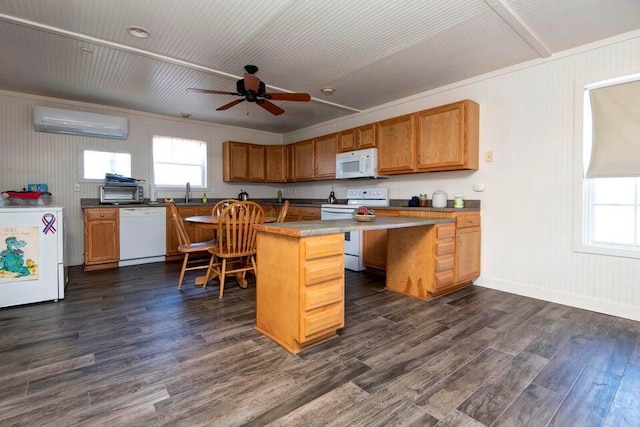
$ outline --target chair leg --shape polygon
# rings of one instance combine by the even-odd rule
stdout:
[[[251,256],[251,263],[253,267],[254,276],[255,274],[257,277],[257,265],[255,260],[255,256]]]
[[[215,261],[216,256],[212,254],[208,265],[204,279],[203,288],[204,289],[206,288],[210,277],[210,273],[213,271],[213,265]]]
[[[219,278],[220,284],[219,298],[223,297],[226,272],[226,269],[227,259],[223,257],[221,265],[221,269]]]
[[[178,288],[179,289],[181,289],[188,261],[189,255],[189,253],[185,253],[183,262],[179,279]]]

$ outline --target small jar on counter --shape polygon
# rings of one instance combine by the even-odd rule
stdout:
[[[460,194],[458,194],[454,196],[453,207],[456,208],[463,208],[464,206],[464,196]]]

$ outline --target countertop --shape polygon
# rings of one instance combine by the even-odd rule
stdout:
[[[465,208],[453,208],[453,201],[449,199],[447,208],[435,208],[431,206],[423,207],[409,207],[406,200],[391,200],[391,205],[387,207],[372,206],[368,206],[375,210],[405,210],[435,212],[476,212],[480,211],[480,200],[465,200]],[[165,207],[169,206],[160,200],[158,203],[153,204],[146,200],[142,203],[132,204],[100,204],[99,199],[81,199],[81,208],[112,208],[149,207]],[[325,200],[311,199],[289,199],[290,206],[297,207],[311,207],[320,208],[322,204],[327,204]],[[174,199],[177,206],[185,207],[188,206],[196,207],[209,206],[213,207],[216,203],[223,199],[210,199],[206,204],[200,201],[184,202],[184,200]],[[263,206],[280,206],[283,204],[271,199],[249,199]],[[342,205],[347,204],[345,200],[340,200],[335,205]]]
[[[264,224],[255,225],[255,228],[259,231],[296,237],[316,236],[321,235],[336,234],[351,231],[357,231],[378,230],[394,228],[400,228],[447,223],[453,223],[454,219],[432,219],[412,217],[376,217],[372,222],[358,222],[352,219],[324,220],[320,220]]]

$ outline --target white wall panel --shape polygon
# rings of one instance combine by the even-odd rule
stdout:
[[[272,144],[282,144],[282,135],[196,121],[112,108],[99,105],[69,102],[58,99],[32,96],[0,91],[0,191],[11,190],[20,190],[29,183],[47,183],[56,203],[67,208],[67,245],[70,265],[78,265],[83,263],[83,225],[80,198],[98,198],[98,183],[81,182],[80,177],[80,151],[83,147],[101,149],[117,148],[132,154],[132,176],[149,182],[151,173],[151,137],[156,134],[198,139],[208,142],[209,168],[208,172],[209,188],[206,192],[209,198],[236,197],[241,188],[249,192],[251,197],[275,198],[280,185],[257,184],[253,185],[222,183],[222,143],[227,140]],[[35,132],[32,120],[32,109],[37,105],[79,110],[127,117],[129,121],[129,136],[125,141],[69,135]],[[159,191],[158,198],[170,197],[184,198],[184,191]],[[202,197],[202,191],[192,191],[194,198]],[[81,192],[74,192],[74,185],[80,183]],[[145,186],[145,197],[148,197],[148,186]]]
[[[368,112],[285,135],[285,142],[292,142],[467,98],[480,103],[480,170],[472,172],[451,172],[395,176],[385,181],[338,181],[308,186],[287,185],[286,197],[298,197],[293,191],[314,197],[326,197],[333,186],[339,198],[344,198],[347,186],[389,186],[391,199],[408,199],[412,196],[441,189],[447,192],[450,198],[457,193],[482,201],[482,273],[478,284],[530,296],[640,320],[640,260],[573,252],[574,116],[575,83],[586,77],[604,73],[627,72],[631,69],[640,70],[640,37],[618,42],[605,42],[509,72],[495,73],[397,102]],[[486,192],[473,193],[472,184],[485,183]],[[483,160],[486,150],[494,151],[494,161],[486,164]]]

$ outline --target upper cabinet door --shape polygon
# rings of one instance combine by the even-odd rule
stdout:
[[[249,181],[249,144],[245,143],[230,141],[226,141],[223,145],[223,181]]]
[[[362,126],[355,129],[356,133],[356,149],[372,148],[376,147],[376,123],[366,125]]]
[[[314,156],[315,162],[314,177],[320,179],[335,178],[335,172],[336,158],[338,138],[338,134],[331,134],[314,139]]]
[[[354,151],[356,148],[356,129],[350,129],[340,132],[338,135],[338,151],[343,152]]]
[[[257,182],[264,182],[265,178],[265,146],[253,144],[249,144],[249,180]]]
[[[266,164],[265,179],[266,182],[286,182],[286,150],[284,145],[269,145],[265,147]]]
[[[306,140],[308,141],[303,141],[293,144],[294,175],[294,181],[303,180],[312,180],[314,177],[314,171],[315,167],[314,160],[314,140]]]
[[[390,119],[378,122],[376,127],[378,150],[378,172],[381,174],[391,174],[410,173],[414,171],[416,165],[415,144],[415,115],[411,114]]]
[[[479,107],[477,103],[468,100],[458,102],[416,113],[417,121],[417,151],[418,159],[417,170],[422,171],[431,171],[465,169],[478,169],[479,133]]]

